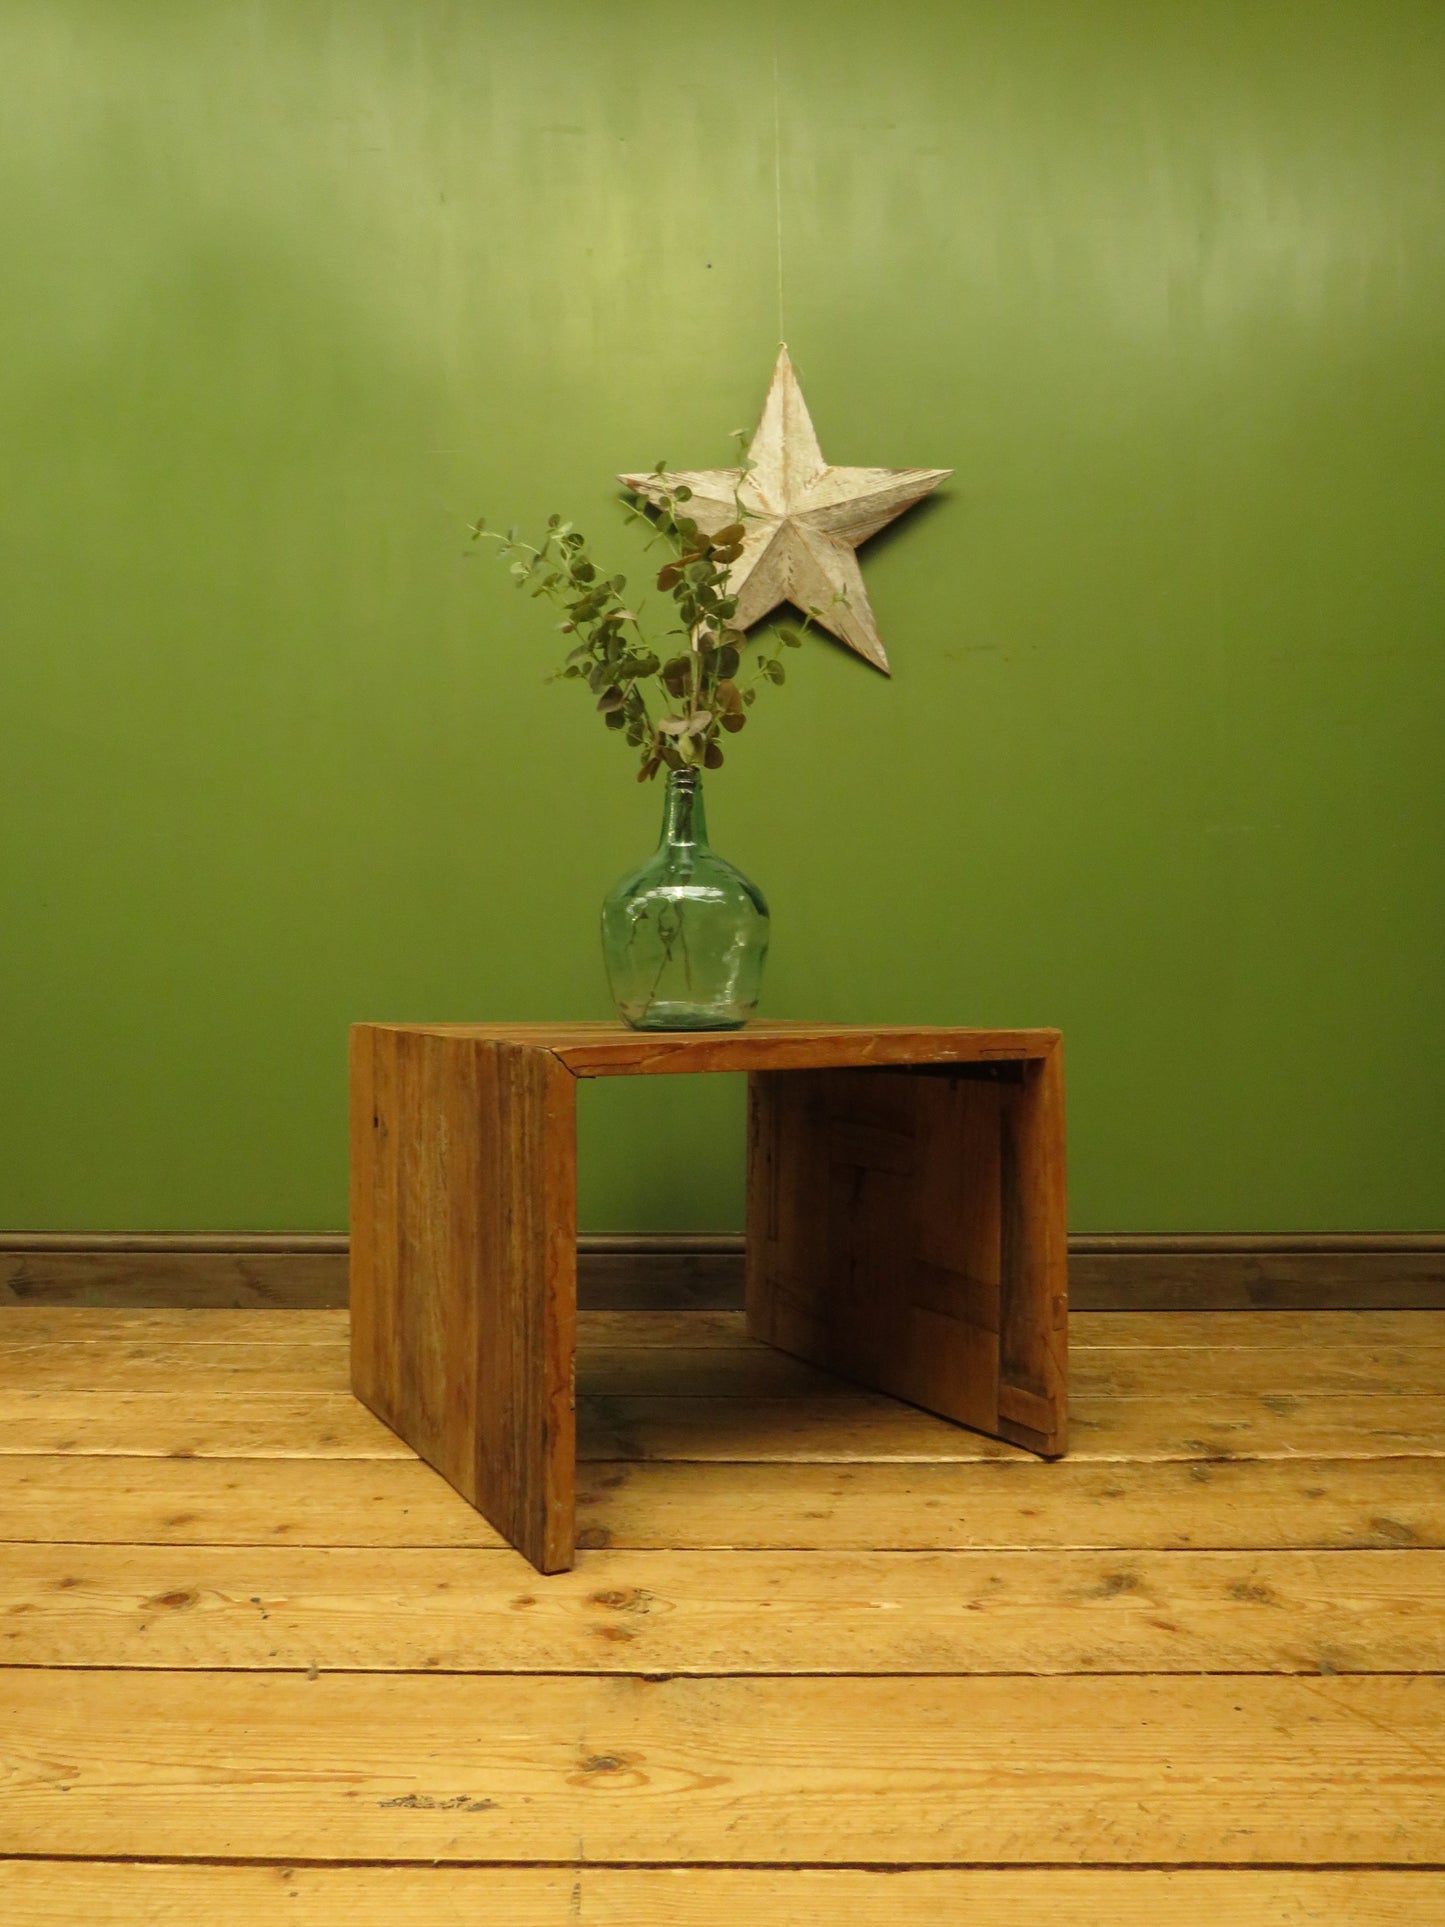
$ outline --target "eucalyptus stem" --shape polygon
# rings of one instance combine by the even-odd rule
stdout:
[[[724,761],[722,738],[742,730],[762,679],[780,684],[786,679],[780,649],[800,647],[813,612],[806,612],[801,629],[784,625],[776,631],[776,647],[760,646],[752,675],[741,677],[746,637],[736,624],[737,600],[729,576],[742,551],[748,513],[740,490],[751,463],[744,454],[734,495],[735,517],[726,525],[705,532],[688,509],[692,492],[660,463],[653,472],[649,494],[628,496],[625,511],[670,544],[675,554],[656,573],[656,588],[671,599],[676,622],[656,643],[649,641],[638,612],[623,602],[624,576],[606,574],[593,558],[585,537],[557,514],[550,516],[540,546],[488,529],[480,517],[471,529],[472,540],[494,542],[518,585],[562,611],[561,632],[574,640],[557,676],[587,682],[607,729],[620,732],[639,753],[638,781],[653,780],[660,769],[717,769]],[[684,647],[668,658],[662,653],[665,636],[681,637]],[[725,511],[710,503],[709,518],[720,520]]]

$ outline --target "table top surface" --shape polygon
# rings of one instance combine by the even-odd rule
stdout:
[[[551,1053],[577,1076],[594,1076],[935,1065],[1040,1059],[1060,1048],[1061,1034],[1057,1029],[994,1029],[965,1027],[828,1025],[773,1020],[730,1031],[636,1031],[616,1022],[379,1024],[356,1027],[466,1040]]]

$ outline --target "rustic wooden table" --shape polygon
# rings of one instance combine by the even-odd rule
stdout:
[[[1062,1047],[1059,1032],[761,1023],[730,1033],[637,1033],[612,1024],[358,1025],[351,1035],[351,1359],[355,1394],[445,1477],[543,1573],[567,1570],[575,1560],[576,1078],[722,1071],[748,1072],[747,1312],[752,1335],[849,1378],[1052,1458],[1066,1449],[1067,1308]]]

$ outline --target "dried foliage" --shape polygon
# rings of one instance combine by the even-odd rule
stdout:
[[[556,676],[586,682],[604,723],[639,753],[638,781],[651,780],[660,769],[719,768],[725,759],[722,738],[742,731],[761,682],[783,683],[787,676],[780,649],[801,647],[801,629],[783,625],[775,632],[779,649],[753,646],[750,664],[746,634],[733,626],[738,603],[729,590],[729,573],[745,539],[747,512],[738,501],[736,520],[712,535],[704,534],[687,511],[692,492],[659,463],[651,475],[656,491],[649,501],[638,495],[626,497],[626,512],[674,551],[656,575],[656,589],[667,597],[672,624],[650,641],[638,612],[627,605],[625,577],[600,569],[583,535],[558,515],[551,516],[539,546],[489,529],[480,518],[471,528],[472,540],[495,542],[518,586],[553,602],[565,614],[560,629],[573,643]],[[754,466],[743,452],[740,478]]]

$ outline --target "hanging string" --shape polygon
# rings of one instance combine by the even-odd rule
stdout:
[[[785,349],[783,218],[781,156],[781,113],[780,68],[777,11],[775,7],[774,14],[773,53],[773,113],[778,325],[779,347]]]

